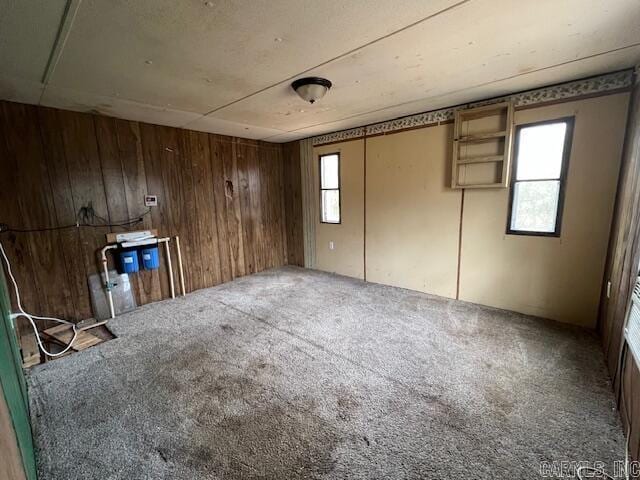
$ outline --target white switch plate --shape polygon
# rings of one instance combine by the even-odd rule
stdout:
[[[149,207],[153,207],[157,206],[157,196],[155,195],[145,195],[144,200],[144,202],[145,206]]]
[[[330,250],[334,250],[334,243],[333,241],[329,241],[329,248]]]
[[[606,294],[607,298],[610,298],[611,292],[611,281],[608,281],[607,283]]]

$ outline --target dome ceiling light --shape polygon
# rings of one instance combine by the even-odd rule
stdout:
[[[306,77],[294,81],[291,86],[302,99],[312,104],[323,97],[330,88],[331,88],[332,84],[329,80],[318,77]]]

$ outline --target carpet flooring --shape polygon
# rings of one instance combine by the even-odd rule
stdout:
[[[541,479],[540,462],[602,462],[609,469],[624,456],[624,440],[598,338],[591,332],[509,312],[295,267],[284,267],[239,279],[177,299],[146,305],[109,323],[117,338],[79,353],[32,369],[28,377],[40,479],[109,479]]]

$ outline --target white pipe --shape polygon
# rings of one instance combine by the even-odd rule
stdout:
[[[181,287],[182,295],[186,297],[186,293],[184,277],[181,252],[179,238],[178,236],[175,236],[176,245],[178,258],[179,276],[180,281],[181,283]]]
[[[175,293],[173,273],[171,258],[168,240],[170,240],[168,238],[166,239],[161,239],[164,241],[165,245],[165,251],[167,259],[169,275],[171,294],[172,298],[175,298]]]
[[[101,251],[101,258],[103,266],[105,278],[105,286],[107,291],[107,295],[110,313],[111,319],[115,318],[115,312],[112,293],[112,286],[109,279],[108,264],[107,265],[106,250],[113,249],[117,248],[117,245],[106,245]]]
[[[172,298],[175,298],[175,290],[171,257],[169,247],[170,237],[163,237],[151,242],[147,239],[130,242],[122,242],[122,244],[116,244],[106,245],[101,251],[101,256],[105,277],[105,285],[107,292],[108,301],[111,318],[115,318],[115,312],[112,291],[112,286],[109,280],[108,265],[107,266],[106,250],[115,249],[121,246],[133,247],[138,246],[147,245],[155,243],[164,243],[168,266],[171,294]]]

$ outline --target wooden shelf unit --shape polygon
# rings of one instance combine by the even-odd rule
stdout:
[[[502,131],[498,132],[495,132],[482,134],[470,135],[463,136],[458,139],[459,142],[479,142],[506,137],[508,132]]]
[[[509,173],[511,157],[513,130],[513,105],[510,101],[455,111],[452,169],[452,188],[506,188],[509,184]]]
[[[468,157],[458,158],[458,165],[466,164],[479,163],[484,163],[499,162],[503,161],[504,157],[503,155],[493,155],[489,156],[484,156]]]

